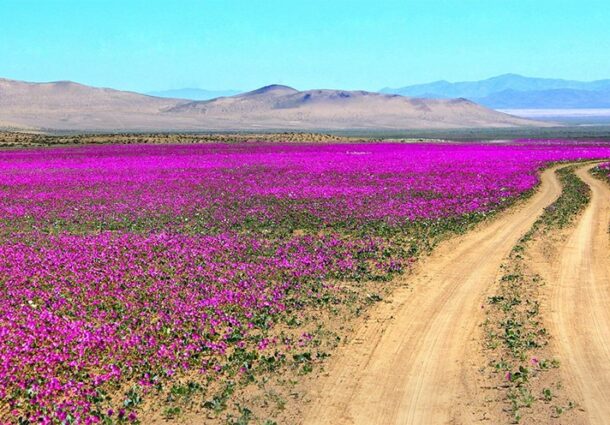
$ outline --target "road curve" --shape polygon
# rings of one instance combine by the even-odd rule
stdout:
[[[571,231],[566,241],[560,248],[558,254],[549,259],[538,254],[538,271],[547,281],[546,307],[548,311],[546,327],[554,337],[552,348],[561,362],[561,369],[565,388],[578,396],[580,405],[585,408],[586,424],[608,424],[610,420],[610,242],[608,231],[610,220],[610,189],[605,183],[591,176],[588,171],[592,166],[579,169],[576,173],[591,189],[591,200],[575,227]]]
[[[380,303],[371,313],[370,318],[358,327],[352,340],[338,351],[329,365],[327,375],[320,378],[316,391],[312,391],[310,403],[303,420],[303,424],[460,424],[473,422],[473,407],[470,402],[478,389],[472,377],[481,365],[473,364],[472,357],[480,343],[474,340],[475,329],[485,318],[481,305],[500,270],[501,263],[521,236],[526,233],[545,207],[552,203],[561,194],[561,185],[552,169],[542,172],[540,188],[531,198],[467,234],[444,242],[406,278],[412,289],[401,287],[394,292],[389,303]]]

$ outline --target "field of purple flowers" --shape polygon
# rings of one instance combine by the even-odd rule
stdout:
[[[291,361],[305,374],[316,357],[314,336],[298,327],[304,312],[336,303],[347,282],[388,281],[447,232],[458,231],[514,201],[537,185],[537,171],[549,162],[610,157],[609,145],[552,141],[509,144],[361,144],[305,145],[251,144],[75,147],[71,148],[3,151],[0,156],[0,420],[10,423],[109,423],[138,422],[143,406],[155,399],[168,403],[219,382],[254,382],[261,371],[271,372]],[[220,412],[225,407],[229,391],[226,386],[222,396],[210,396],[201,407]]]

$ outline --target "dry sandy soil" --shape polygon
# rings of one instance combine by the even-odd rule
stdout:
[[[310,395],[310,403],[304,417],[304,424],[431,424],[510,423],[510,419],[496,406],[490,409],[481,386],[481,367],[487,362],[481,347],[480,324],[485,320],[484,303],[501,271],[501,265],[513,247],[541,214],[561,194],[561,186],[552,168],[543,173],[540,189],[533,197],[464,236],[446,241],[408,277],[411,287],[403,286],[395,292],[390,302],[380,305],[358,327],[352,340],[341,348]],[[542,276],[543,321],[551,336],[551,343],[544,350],[559,359],[562,389],[579,408],[562,419],[532,413],[527,423],[607,424],[610,413],[610,242],[608,234],[610,219],[610,187],[588,174],[591,164],[577,169],[577,175],[592,189],[591,201],[574,225],[563,231],[543,236],[528,250],[527,263]]]
[[[553,336],[551,349],[561,362],[562,380],[580,406],[584,407],[584,412],[575,423],[596,424],[608,424],[610,419],[610,242],[608,231],[610,220],[610,189],[607,184],[591,176],[588,172],[589,166],[578,169],[577,174],[591,189],[591,201],[575,226],[564,233],[556,246],[551,248],[540,245],[532,253],[532,262],[537,271],[546,281],[543,307],[547,320],[546,327]]]
[[[526,233],[546,206],[552,203],[561,193],[561,186],[552,169],[542,173],[542,183],[537,193],[526,202],[464,236],[448,241],[421,263],[418,270],[408,280],[413,283],[412,289],[404,287],[396,291],[390,303],[381,305],[358,328],[351,342],[343,347],[329,366],[328,375],[322,378],[317,391],[312,392],[312,401],[304,420],[305,424],[424,424],[469,423],[478,422],[476,374],[481,365],[480,344],[475,337],[476,328],[486,319],[482,307],[492,285],[499,273],[501,264],[522,235]]]

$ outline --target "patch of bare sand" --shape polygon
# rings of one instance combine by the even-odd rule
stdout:
[[[545,280],[542,306],[547,328],[554,337],[551,341],[551,349],[561,362],[561,373],[566,390],[571,392],[580,406],[584,407],[586,413],[574,423],[607,424],[610,420],[610,242],[608,232],[610,217],[610,187],[588,174],[589,167],[579,169],[576,174],[591,187],[591,201],[575,226],[565,233],[555,244],[538,244],[531,253],[531,260],[535,269]]]
[[[477,378],[480,361],[480,342],[477,338],[478,325],[485,319],[482,307],[491,286],[498,275],[501,264],[522,235],[527,232],[546,206],[555,201],[561,192],[561,185],[554,173],[554,168],[542,173],[542,183],[537,193],[525,202],[463,236],[446,241],[408,277],[413,289],[402,287],[393,294],[391,302],[379,305],[364,322],[359,325],[351,342],[341,348],[329,366],[327,375],[321,378],[311,395],[311,401],[303,421],[307,424],[420,424],[471,423],[480,421],[487,412],[480,410],[480,394]]]

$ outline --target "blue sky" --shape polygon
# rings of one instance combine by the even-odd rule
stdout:
[[[512,0],[395,1],[335,0],[282,1],[270,0],[147,0],[0,0],[0,76],[31,81],[73,80],[87,84],[140,91],[187,87],[214,89],[251,89],[272,83],[287,84],[300,89],[331,88],[374,90],[442,79],[453,81],[479,79],[510,72],[534,76],[567,78],[588,80],[610,78],[610,1]]]

